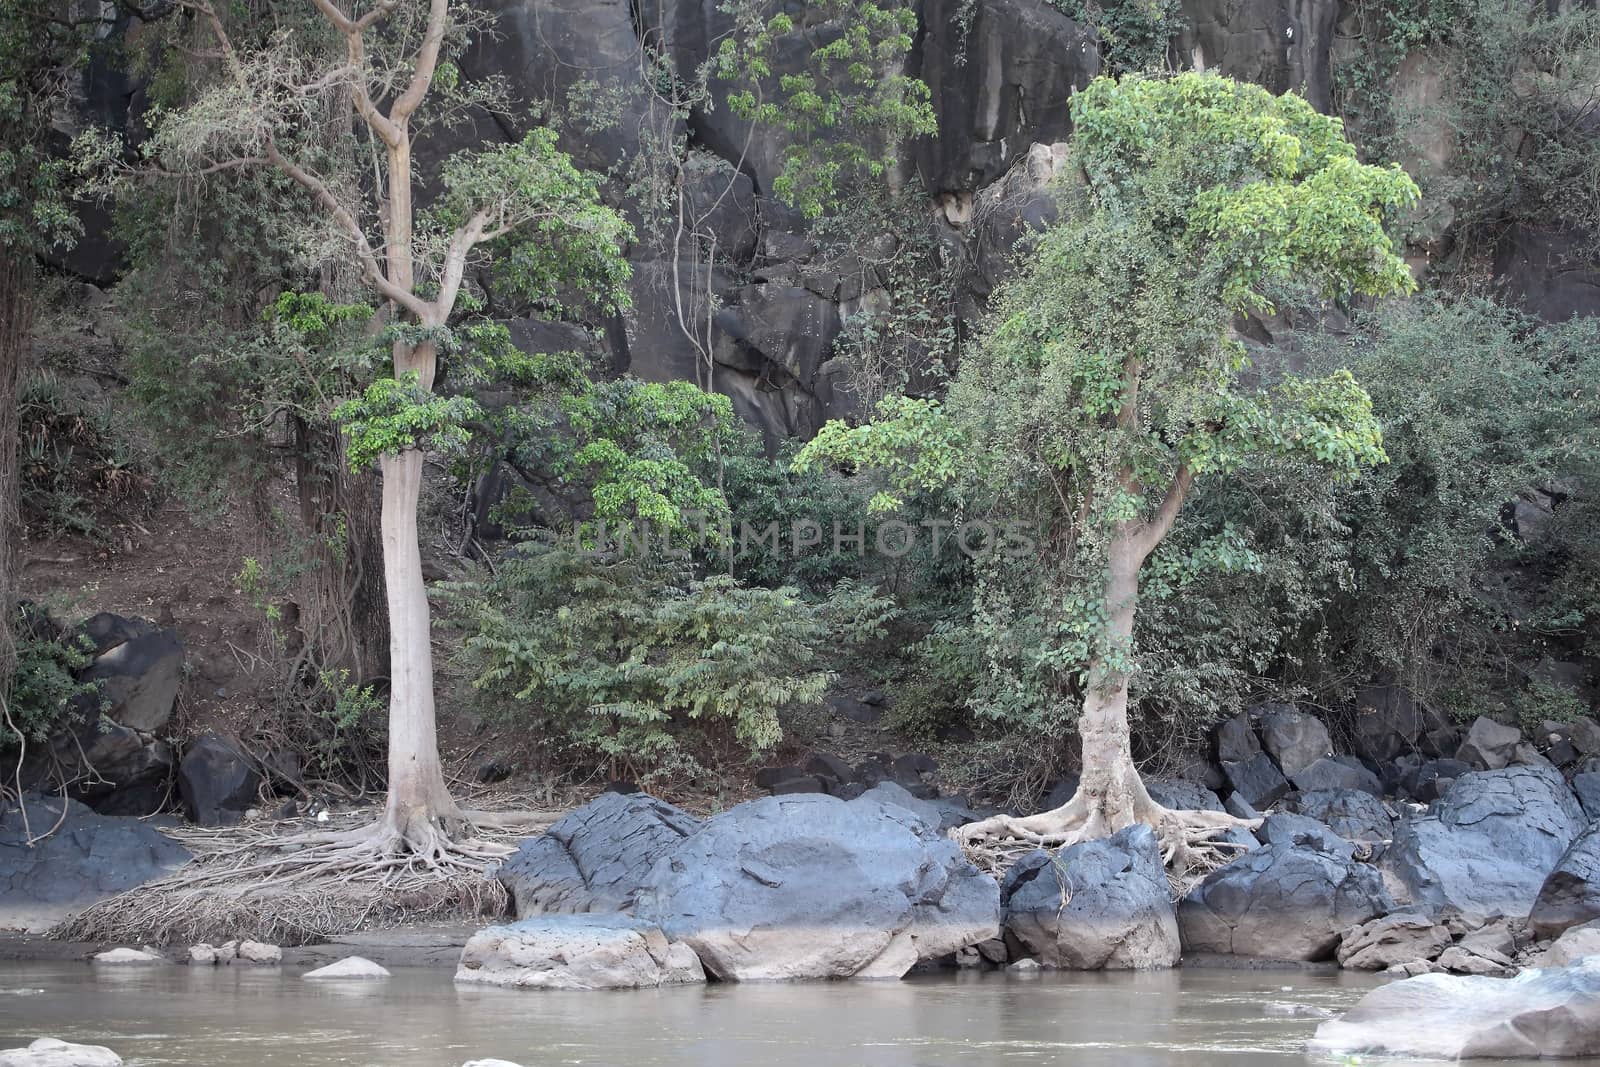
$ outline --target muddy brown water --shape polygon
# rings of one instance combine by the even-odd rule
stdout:
[[[1077,1067],[1251,1067],[1255,1065],[1348,1063],[1348,1059],[1307,1053],[1303,1048],[1323,1014],[1347,1008],[1375,983],[1365,976],[1267,971],[1186,970],[1146,974],[943,975],[892,982],[726,985],[603,993],[563,993],[456,986],[446,968],[396,968],[391,979],[373,982],[306,982],[301,968],[98,968],[75,962],[0,964],[0,1049],[24,1044],[38,1035],[110,1046],[131,1065],[201,1067],[459,1067],[465,1060],[494,1057],[531,1067],[1026,1067],[1067,1064]]]

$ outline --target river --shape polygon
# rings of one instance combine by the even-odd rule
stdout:
[[[15,1047],[39,1035],[110,1046],[132,1064],[195,1067],[454,1067],[471,1058],[498,1057],[530,1067],[984,1067],[1017,1065],[1242,1067],[1333,1062],[1302,1051],[1322,1012],[1353,1004],[1374,980],[1347,974],[1195,969],[1144,974],[959,974],[890,982],[718,985],[607,993],[562,993],[455,986],[446,969],[397,968],[392,979],[373,982],[306,982],[301,968],[94,968],[80,963],[13,963],[0,966],[0,1047]]]

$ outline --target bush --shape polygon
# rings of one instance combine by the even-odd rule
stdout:
[[[563,757],[597,761],[613,773],[645,778],[700,772],[705,755],[729,759],[773,749],[782,738],[781,712],[819,701],[833,675],[819,664],[835,648],[880,635],[893,610],[887,601],[864,588],[844,582],[825,600],[811,603],[792,587],[769,589],[744,585],[723,575],[699,579],[652,568],[643,563],[526,542],[507,555],[494,573],[478,581],[452,584],[442,590],[449,621],[466,632],[461,654],[475,689],[491,698],[490,713],[555,738]]]
[[[96,683],[79,683],[76,676],[91,660],[90,654],[69,637],[56,635],[36,624],[39,620],[21,611],[14,630],[16,637],[16,663],[8,691],[4,693],[9,714],[7,721],[0,725],[0,748],[11,748],[22,742],[32,745],[45,742],[60,728],[71,723],[94,703],[89,698],[99,691]]]

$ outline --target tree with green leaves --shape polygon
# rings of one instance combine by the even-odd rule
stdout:
[[[831,422],[800,458],[881,468],[890,478],[876,505],[892,508],[909,493],[956,483],[970,517],[1005,515],[1032,525],[1038,557],[1021,561],[1052,603],[1057,699],[1076,703],[1083,769],[1078,793],[1056,810],[1025,818],[997,816],[961,828],[963,842],[1005,837],[1054,846],[1105,836],[1138,822],[1155,827],[1169,863],[1187,870],[1208,841],[1242,822],[1224,813],[1171,811],[1151,800],[1133,759],[1128,714],[1129,690],[1137,672],[1133,634],[1141,571],[1162,544],[1187,500],[1207,479],[1260,455],[1308,458],[1341,479],[1385,458],[1368,396],[1348,373],[1306,378],[1287,367],[1251,367],[1230,329],[1237,315],[1268,310],[1274,293],[1305,287],[1327,299],[1409,291],[1412,278],[1384,231],[1386,218],[1414,201],[1417,189],[1402,171],[1359,163],[1337,119],[1317,114],[1305,100],[1203,73],[1098,80],[1072,98],[1073,157],[1059,221],[1032,244],[1019,275],[999,296],[982,342],[965,358],[944,403],[897,398],[880,405],[878,419],[855,428]]]
[[[388,342],[389,372],[341,409],[353,461],[375,461],[382,481],[381,528],[390,631],[388,795],[383,817],[371,827],[318,842],[333,863],[378,859],[472,868],[490,851],[465,839],[487,817],[460,809],[442,775],[437,742],[430,616],[419,548],[417,514],[426,447],[459,439],[471,404],[433,392],[440,357],[453,355],[463,343],[460,315],[477,305],[468,280],[478,272],[491,273],[498,291],[536,306],[558,307],[558,297],[580,292],[610,303],[619,300],[628,269],[620,254],[629,226],[600,202],[596,179],[577,170],[548,130],[535,130],[519,142],[454,153],[439,169],[437,194],[422,207],[415,152],[417,135],[453,106],[480,101],[464,88],[452,59],[482,22],[442,0],[387,0],[350,6],[338,0],[315,0],[314,23],[298,32],[235,35],[228,12],[207,0],[180,0],[204,37],[203,49],[220,60],[214,77],[185,104],[154,115],[141,161],[117,172],[123,182],[261,168],[281,174],[301,190],[326,256],[352,262],[377,309],[372,318]],[[317,125],[330,95],[340,115],[360,132],[361,175],[329,156]],[[85,142],[84,155],[118,156],[117,147]]]

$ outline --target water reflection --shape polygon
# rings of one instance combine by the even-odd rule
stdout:
[[[963,975],[890,982],[789,985],[719,985],[617,993],[558,993],[454,985],[446,971],[397,969],[393,978],[374,982],[302,981],[299,969],[172,967],[116,970],[69,964],[11,964],[0,971],[3,990],[44,989],[42,997],[0,997],[0,1048],[43,1035],[109,1045],[133,1064],[248,1067],[453,1067],[470,1058],[499,1057],[528,1066],[618,1067],[1014,1067],[1046,1063],[1091,1067],[1215,1067],[1308,1062],[1302,1046],[1317,1025],[1314,1008],[1341,1009],[1358,998],[1370,979],[1271,972],[1188,971],[1129,975]],[[1268,1003],[1313,1009],[1311,1014],[1267,1007]]]

